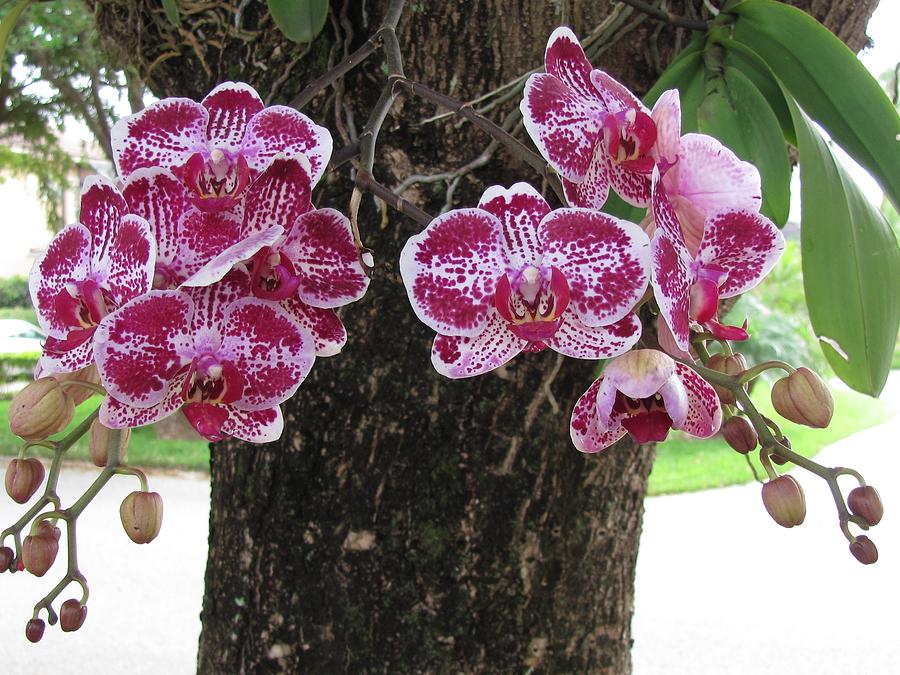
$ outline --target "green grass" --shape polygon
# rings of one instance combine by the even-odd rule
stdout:
[[[721,437],[706,440],[694,439],[678,432],[657,446],[657,456],[649,481],[648,493],[652,495],[688,492],[751,482],[754,478],[745,458],[730,448]],[[783,420],[773,411],[769,397],[770,387],[763,381],[756,387],[752,397],[760,411],[778,422],[784,433],[790,438],[793,450],[811,458],[824,447],[853,433],[883,422],[892,416],[893,411],[887,403],[851,391],[833,390],[835,412],[831,423],[827,429],[813,429]],[[763,475],[761,468],[756,461],[758,472]]]
[[[35,325],[38,325],[35,310],[31,307],[18,307],[10,308],[0,308],[0,319],[15,319],[28,321]]]
[[[138,467],[174,468],[207,471],[209,464],[209,453],[208,444],[201,440],[172,440],[158,438],[153,427],[142,427],[133,430],[132,437],[128,451],[128,463]],[[10,432],[6,423],[9,405],[9,401],[0,401],[0,455],[15,456],[22,442]],[[74,428],[80,421],[84,420],[101,401],[101,397],[95,397],[86,401],[76,409],[76,414],[69,428]],[[90,454],[86,436],[78,440],[66,454],[73,459],[90,462]],[[52,457],[52,451],[39,447],[34,447],[37,456],[48,458]],[[64,432],[52,438],[56,440],[65,435]]]

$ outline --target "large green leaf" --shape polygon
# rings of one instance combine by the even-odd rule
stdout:
[[[177,4],[177,0],[162,0],[163,9],[167,18],[172,25],[177,27],[181,27],[181,18],[179,9]]]
[[[833,155],[830,147],[802,110],[789,100],[800,154],[801,200],[801,241],[804,287],[811,322],[826,357],[837,375],[854,390],[876,396],[881,392],[889,372],[900,319],[900,299],[897,294],[900,281],[900,248],[892,230],[881,214],[867,200]]]
[[[790,186],[791,170],[785,141],[777,117],[761,93],[750,80],[735,68],[725,67],[723,78],[718,79],[701,104],[697,113],[699,131],[716,137],[739,157],[753,164],[759,169],[762,179],[763,213],[782,227],[787,220],[790,206]]]
[[[276,25],[287,38],[297,43],[307,43],[312,41],[323,29],[328,13],[328,0],[267,0],[269,10]]]
[[[900,118],[882,88],[847,47],[823,26],[802,11],[772,0],[746,0],[731,9],[737,16],[733,29],[734,39],[748,46],[761,57],[810,117],[822,125],[834,140],[875,177],[896,206],[900,206],[900,146],[897,139],[900,134]]]
[[[644,98],[645,105],[652,107],[665,90],[678,88],[682,114],[682,133],[697,131],[697,110],[703,98],[705,82],[705,69],[702,49],[704,42],[695,39],[681,52],[660,77]]]

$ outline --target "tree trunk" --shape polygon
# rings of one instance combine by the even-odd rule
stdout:
[[[447,381],[432,370],[429,359],[432,334],[411,312],[398,272],[399,250],[420,227],[393,212],[384,220],[367,197],[360,219],[364,243],[375,251],[376,271],[366,298],[342,312],[350,340],[339,356],[320,359],[297,395],[285,405],[286,431],[280,442],[262,448],[222,442],[211,453],[212,507],[199,665],[200,673],[343,672],[629,672],[634,571],[651,450],[625,441],[596,457],[579,455],[568,438],[568,418],[575,401],[594,378],[594,364],[559,358],[552,352],[522,356],[494,373],[467,381]],[[376,30],[386,2],[332,2],[332,20],[309,48],[288,43],[276,32],[261,3],[212,3],[203,12],[184,13],[181,31],[168,24],[157,2],[97,1],[100,32],[157,94],[200,97],[222,79],[248,80],[271,103],[283,102]],[[458,0],[408,4],[398,32],[408,77],[467,101],[541,65],[544,46],[553,27],[566,22],[584,36],[610,13],[611,3]],[[454,119],[421,125],[434,109],[416,100],[396,104],[379,140],[375,177],[390,186],[410,175],[452,170],[479,156],[490,140]],[[598,63],[641,93],[656,79],[658,58],[665,65],[682,36],[628,8]],[[384,82],[377,54],[340,84],[316,98],[306,112],[335,131],[335,148],[348,143],[363,124]],[[498,151],[491,162],[460,180],[451,205],[472,206],[487,185],[539,180],[529,168]],[[350,189],[346,167],[326,176],[316,204],[346,210]],[[445,182],[408,192],[407,198],[436,214],[445,202]],[[519,102],[514,98],[495,112],[498,120]]]

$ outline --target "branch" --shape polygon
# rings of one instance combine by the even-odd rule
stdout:
[[[707,31],[709,27],[705,21],[686,18],[669,12],[659,7],[654,6],[642,0],[618,0],[656,19],[674,26],[696,31]]]
[[[369,171],[361,169],[356,173],[355,184],[360,190],[369,192],[385,202],[397,211],[409,217],[424,227],[433,220],[432,216],[394,193],[390,189],[376,181]]]

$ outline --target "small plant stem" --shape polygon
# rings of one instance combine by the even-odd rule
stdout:
[[[695,31],[706,31],[710,28],[706,21],[687,18],[671,13],[659,7],[650,4],[641,0],[619,0],[619,1],[636,9],[659,21],[667,23],[674,26],[684,28]]]
[[[127,475],[134,476],[139,479],[141,491],[145,492],[149,491],[147,478],[144,472],[139,469],[132,467],[126,467],[122,466],[114,469],[114,474],[119,475]]]
[[[385,186],[377,182],[369,171],[359,170],[356,175],[355,183],[360,189],[371,193],[384,201],[394,209],[416,221],[420,225],[425,226],[433,219],[431,215],[399,196]]]
[[[76,380],[66,380],[59,383],[60,388],[64,388],[74,386],[79,386],[88,389],[97,394],[105,396],[106,390],[98,384]]]
[[[792,366],[782,361],[776,360],[773,360],[758,364],[748,369],[741,374],[739,378],[740,383],[744,384],[754,379],[767,370],[778,368],[790,374],[797,370]]]

